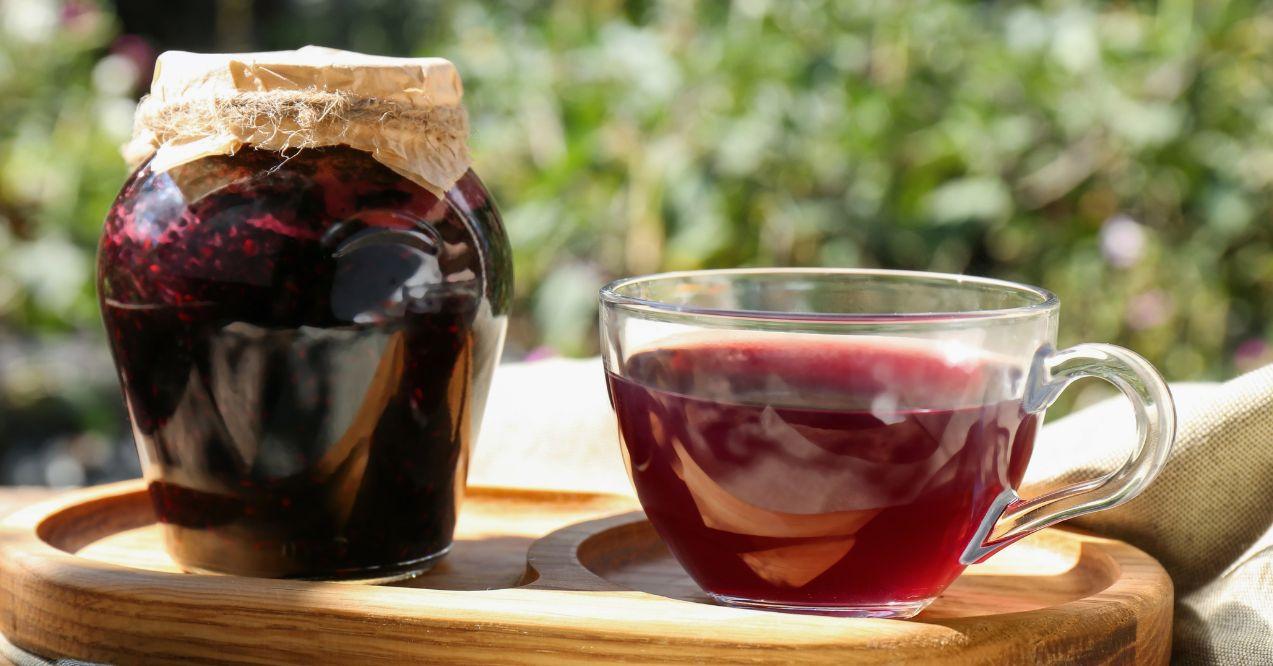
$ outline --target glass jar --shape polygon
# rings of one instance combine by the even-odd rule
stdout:
[[[510,248],[499,216],[483,184],[470,169],[442,198],[378,162],[368,153],[345,146],[302,149],[292,154],[247,147],[230,156],[210,156],[157,173],[144,163],[126,183],[107,218],[99,252],[98,283],[101,307],[153,504],[172,557],[183,569],[271,577],[393,579],[424,571],[448,550],[492,371],[502,347],[511,290]]]

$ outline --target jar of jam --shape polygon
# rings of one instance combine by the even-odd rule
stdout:
[[[309,48],[300,51],[222,56],[170,53],[160,57],[151,94],[139,108],[138,129],[128,151],[142,159],[106,218],[97,264],[100,304],[153,504],[173,560],[187,570],[270,577],[389,580],[425,571],[449,549],[470,455],[506,326],[512,275],[509,244],[491,197],[468,165],[459,80],[450,64],[436,59],[391,59]]]

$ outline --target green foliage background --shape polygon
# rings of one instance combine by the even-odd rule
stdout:
[[[610,277],[668,269],[757,265],[875,266],[976,273],[1041,284],[1062,295],[1062,345],[1085,340],[1115,341],[1144,353],[1173,379],[1218,378],[1268,360],[1273,282],[1273,3],[1248,0],[961,2],[950,0],[663,2],[556,0],[486,3],[378,1],[350,10],[343,2],[295,1],[251,28],[250,48],[287,48],[310,41],[370,51],[442,55],[457,62],[466,82],[477,169],[497,196],[515,246],[517,309],[510,346],[513,356],[544,345],[571,356],[595,352],[595,291]],[[14,29],[13,6],[61,6],[51,0],[7,0],[0,52],[0,334],[24,339],[99,329],[90,278],[97,227],[126,171],[115,149],[126,134],[133,91],[101,61],[119,27],[108,7],[78,3],[86,12],[43,33]]]
[[[457,41],[435,49],[458,60],[470,86],[479,167],[505,204],[516,249],[519,283],[535,323],[533,335],[572,353],[589,351],[594,286],[609,276],[665,269],[744,265],[882,266],[979,273],[1043,284],[1063,296],[1062,341],[1114,340],[1142,351],[1176,379],[1224,375],[1232,370],[1233,352],[1245,339],[1266,337],[1273,292],[1273,229],[1269,197],[1273,176],[1273,16],[1267,3],[973,3],[933,2],[663,3],[632,15],[565,2],[528,12],[465,10],[451,18]],[[1121,214],[1139,223],[1144,245],[1139,261],[1112,264],[1100,252],[1101,225]]]

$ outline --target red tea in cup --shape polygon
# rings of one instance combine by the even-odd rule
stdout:
[[[795,337],[697,343],[636,353],[627,360],[625,377],[608,376],[632,478],[648,517],[690,575],[715,596],[810,608],[862,607],[883,598],[902,603],[930,601],[964,569],[958,560],[996,496],[1020,483],[1037,429],[1037,417],[1027,413],[1010,389],[1020,381],[1021,370],[986,356],[961,354],[955,349],[868,337],[817,341]]]

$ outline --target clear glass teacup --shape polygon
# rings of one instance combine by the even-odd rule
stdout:
[[[1159,472],[1174,440],[1175,411],[1167,385],[1149,363],[1131,351],[1102,343],[1055,350],[1059,300],[1047,290],[998,280],[946,274],[874,270],[741,269],[660,274],[615,281],[601,291],[601,331],[604,362],[630,476],[650,521],[689,575],[713,598],[727,605],[852,616],[910,617],[932,602],[965,568],[1028,534],[1072,517],[1118,505],[1137,495]],[[1044,411],[1068,384],[1081,377],[1099,377],[1117,386],[1132,402],[1140,435],[1126,464],[1107,476],[1026,500],[1017,495]]]

